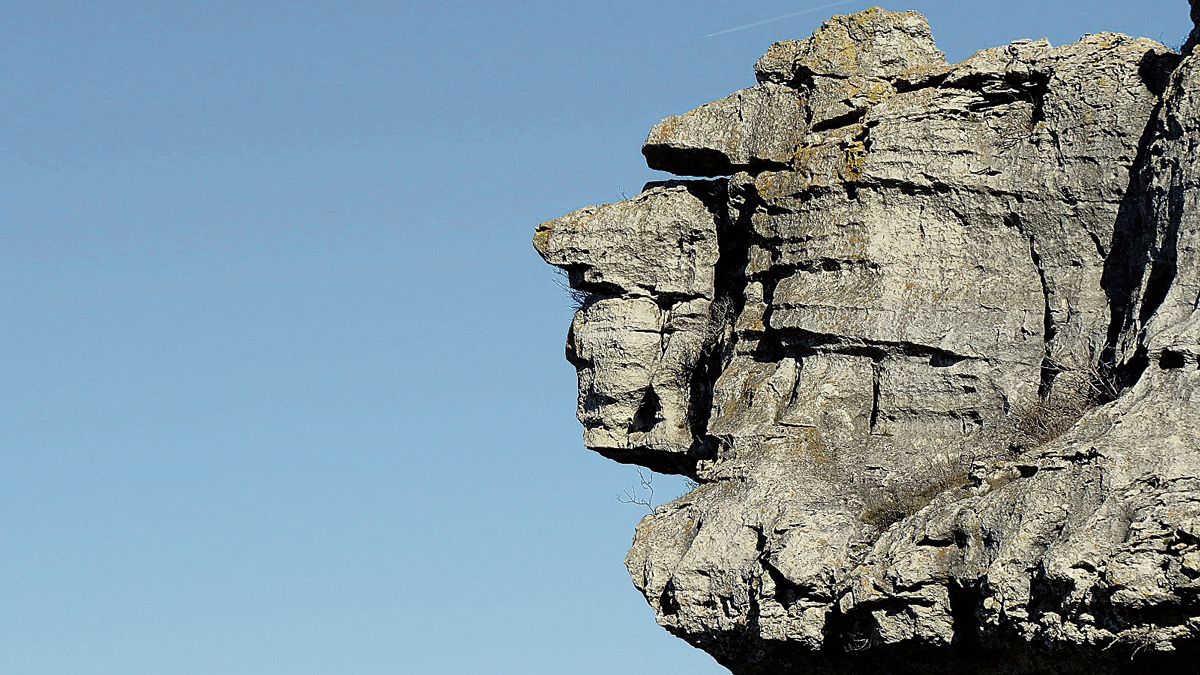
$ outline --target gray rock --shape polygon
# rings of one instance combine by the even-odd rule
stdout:
[[[628,202],[586,209],[539,227],[534,245],[588,297],[573,322],[567,355],[578,369],[586,445],[616,460],[692,476],[700,486],[642,520],[626,564],[661,625],[739,673],[924,673],[935,667],[983,673],[1115,673],[1138,667],[1188,668],[1200,652],[1200,210],[1200,62],[1143,39],[1100,33],[1064,47],[1025,40],[948,65],[920,15],[875,9],[829,21],[807,40],[774,44],[756,66],[759,85],[656,126],[643,149],[652,167],[726,179],[655,184]]]
[[[738,170],[762,166],[786,166],[807,133],[802,117],[803,101],[794,90],[767,82],[736,93],[722,100],[707,104],[683,115],[666,118],[653,128],[642,149],[650,167],[683,175],[714,176],[728,175]]]
[[[852,15],[835,17],[820,27],[808,40],[775,43],[757,63],[755,69],[759,81],[785,84],[802,92],[807,100],[806,122],[815,129],[860,117],[865,110],[893,94],[897,86],[903,86],[935,76],[946,68],[945,56],[934,43],[927,20],[915,12],[893,13],[877,7]]]
[[[800,41],[786,41],[773,44],[754,67],[759,81],[801,86],[813,76],[843,79],[860,76],[889,80],[924,69],[937,68],[945,65],[945,56],[935,45],[927,19],[916,12],[891,12],[875,7],[853,15],[836,16],[822,25],[810,38]]]
[[[568,271],[571,285],[586,295],[572,325],[568,341],[568,358],[579,368],[579,418],[585,429],[585,444],[618,461],[641,463],[661,471],[681,471],[695,463],[694,455],[704,452],[705,443],[694,436],[696,406],[706,402],[703,383],[693,386],[699,364],[714,342],[711,311],[715,294],[715,270],[718,259],[717,227],[724,214],[714,212],[714,202],[724,189],[724,182],[654,184],[630,201],[582,209],[539,227],[534,240],[538,252],[548,261]]]

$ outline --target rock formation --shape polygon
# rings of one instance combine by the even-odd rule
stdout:
[[[693,477],[700,486],[641,521],[626,565],[663,626],[737,673],[923,673],[935,668],[974,673],[1113,673],[1153,665],[1194,671],[1200,654],[1200,70],[1196,31],[1179,55],[1152,41],[1100,33],[1064,47],[1024,40],[947,64],[922,15],[874,10],[831,19],[806,40],[773,44],[755,67],[758,85],[656,125],[643,148],[651,167],[694,178],[653,184],[629,201],[584,209],[538,227],[534,246],[586,296],[569,332],[567,357],[579,370],[579,411],[587,446],[615,460]]]

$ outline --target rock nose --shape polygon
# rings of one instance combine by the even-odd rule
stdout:
[[[553,234],[553,224],[550,222],[539,225],[536,229],[532,241],[534,248],[541,257],[548,262],[550,262],[550,241]]]

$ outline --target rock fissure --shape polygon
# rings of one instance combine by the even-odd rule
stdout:
[[[1030,256],[1037,273],[1041,288],[1044,306],[1043,323],[1043,339],[1045,353],[1041,364],[1039,392],[1039,396],[1044,399],[1049,397],[1054,380],[1061,371],[1061,367],[1055,361],[1053,357],[1053,342],[1057,336],[1058,328],[1054,319],[1053,302],[1053,295],[1041,257],[1038,253],[1036,241],[1032,235],[1028,235]],[[1015,221],[1016,230],[1020,231],[1020,221],[1018,217]]]

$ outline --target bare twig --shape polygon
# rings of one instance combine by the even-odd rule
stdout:
[[[637,471],[640,483],[639,487],[624,491],[617,494],[617,500],[622,503],[631,504],[645,507],[648,511],[653,512],[654,508],[653,501],[654,496],[653,479],[653,474],[646,474],[640,467]]]

